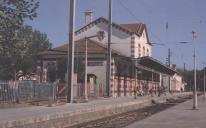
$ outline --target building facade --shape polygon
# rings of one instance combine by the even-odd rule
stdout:
[[[152,46],[149,40],[146,25],[141,23],[135,24],[120,24],[112,23],[112,42],[111,46],[112,50],[111,71],[111,82],[110,89],[112,97],[133,95],[133,90],[137,87],[143,91],[148,94],[151,89],[156,91],[161,87],[165,86],[163,80],[163,76],[173,76],[175,72],[158,61],[152,58]],[[88,56],[87,71],[88,79],[89,87],[88,92],[90,96],[91,92],[93,96],[103,96],[106,91],[106,62],[108,31],[108,20],[102,17],[88,23],[88,19],[86,25],[75,32],[75,58],[82,57],[85,61],[85,38],[90,37],[96,35],[100,31],[105,31],[105,37],[103,40],[99,41],[97,37],[92,38],[88,40]],[[47,65],[52,62],[56,64],[57,60],[63,56],[67,56],[68,44],[66,44],[41,53],[40,54],[42,71],[46,71]],[[90,84],[93,83],[93,85]]]
[[[111,48],[115,50],[120,52],[123,55],[127,57],[137,58],[140,57],[147,56],[151,56],[152,54],[152,47],[150,42],[149,41],[146,25],[142,23],[132,24],[119,24],[113,23],[112,32],[112,41]],[[108,33],[108,20],[102,17],[101,17],[94,21],[81,28],[75,32],[75,40],[78,40],[83,38],[92,36],[97,34],[98,31],[104,31],[105,33],[105,38],[100,42],[103,43],[105,45],[107,45]],[[97,37],[90,40],[93,40],[98,41]]]

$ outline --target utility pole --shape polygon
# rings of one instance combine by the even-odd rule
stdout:
[[[184,73],[185,75],[186,68],[186,64],[184,62]]]
[[[168,65],[169,69],[170,67],[171,63],[170,65],[171,52],[169,47],[168,52]],[[169,75],[168,79],[169,91],[170,93],[171,89],[171,80]]]
[[[186,81],[185,77],[186,77],[185,73],[186,71],[186,67],[184,62],[184,66],[183,75],[183,81],[185,82]]]
[[[196,37],[196,32],[192,31],[192,39],[194,47],[194,53],[193,57],[194,67],[194,81],[193,96],[193,109],[196,110],[197,108],[197,96],[196,81],[196,52],[195,43],[195,39],[197,36]]]
[[[184,77],[185,77],[186,68],[186,64],[184,62]],[[184,79],[184,80],[185,80],[186,79]]]
[[[153,76],[154,78],[153,73],[153,68],[152,71],[152,89],[154,84],[153,83]]]
[[[84,88],[85,92],[84,91],[85,95],[85,100],[88,101],[87,87],[87,62],[88,64],[87,60],[88,62],[87,53],[88,55],[87,48],[87,41],[88,43],[87,38],[85,38],[85,46],[86,44],[85,49],[85,90]]]
[[[204,76],[203,75],[204,79],[204,87],[203,90],[204,88],[203,93],[203,99],[206,100],[205,87],[205,62],[203,62],[203,66],[204,70],[203,68]]]
[[[107,55],[107,59],[106,74],[106,96],[110,97],[110,84],[111,86],[110,82],[111,84],[110,78],[111,80],[111,44],[112,28],[112,0],[109,0],[109,21],[108,25],[109,23],[108,28],[108,40]]]
[[[70,7],[69,22],[69,40],[68,44],[69,42],[68,49],[68,55],[67,72],[67,89],[68,87],[67,92],[67,103],[72,103],[73,101],[73,77],[74,63],[73,65],[74,59],[74,34],[75,18],[75,4],[76,0],[69,0]]]

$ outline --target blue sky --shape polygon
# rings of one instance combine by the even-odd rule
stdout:
[[[186,69],[192,69],[193,65],[192,55],[193,53],[193,44],[187,44],[181,45],[177,42],[186,41],[192,41],[192,29],[196,32],[198,36],[195,41],[197,54],[197,66],[200,70],[203,65],[203,61],[206,61],[206,35],[206,12],[206,1],[204,0],[113,0],[113,22],[120,23],[136,23],[141,22],[147,25],[149,37],[151,42],[156,43],[162,43],[166,45],[162,46],[153,46],[153,57],[165,63],[167,55],[167,49],[170,48],[172,53],[171,62],[177,64],[177,66],[183,68],[183,63],[186,63]],[[35,29],[37,29],[48,34],[48,39],[52,42],[54,47],[65,43],[68,39],[68,27],[69,5],[69,0],[40,0],[40,6],[38,10],[38,17],[32,21],[28,21],[27,24],[31,25]],[[101,16],[108,17],[108,0],[77,0],[76,5],[76,29],[84,25],[84,17],[83,12],[86,10],[92,10],[94,14],[93,20]],[[168,21],[168,29],[166,32],[166,24]]]

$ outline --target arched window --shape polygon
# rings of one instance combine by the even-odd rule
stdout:
[[[147,56],[149,56],[149,49],[147,49]]]
[[[142,45],[138,44],[138,52],[140,58],[141,56],[141,46]]]
[[[143,47],[143,56],[145,56],[145,47]]]

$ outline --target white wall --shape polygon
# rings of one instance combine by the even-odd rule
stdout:
[[[182,77],[180,75],[176,74],[172,77],[172,81],[171,79],[172,83],[172,90],[175,91],[181,91],[181,87],[184,91],[184,84],[182,80]]]
[[[122,54],[123,55],[128,56],[126,57],[131,57],[131,35],[124,32],[114,27],[113,26],[112,35],[112,46],[111,44],[112,49],[116,50]],[[140,37],[136,36],[138,35],[132,35],[135,36],[135,58],[146,56],[151,56],[152,52],[152,48],[151,45],[148,44],[146,32],[144,29],[142,36]],[[100,42],[106,45],[107,45],[108,39],[108,24],[101,22],[96,25],[75,36],[75,40],[78,40],[87,37],[95,35],[98,31],[105,31],[105,39]],[[96,38],[91,39],[99,42],[97,38]],[[141,49],[139,54],[139,43],[141,47],[140,49]],[[145,52],[144,54],[143,47],[145,48]],[[149,50],[149,52],[146,51]],[[138,55],[140,54],[141,56]]]
[[[167,75],[163,74],[162,75],[162,83],[163,81],[162,86],[166,87],[167,91],[169,88],[169,77]]]
[[[111,44],[112,49],[116,50],[117,51],[121,54],[128,57],[131,57],[131,46],[132,36],[135,36],[135,58],[139,57],[138,55],[139,55],[138,50],[138,46],[140,43],[141,47],[141,55],[140,57],[144,56],[151,56],[151,47],[152,46],[148,45],[146,31],[144,30],[142,35],[143,36],[139,37],[136,35],[132,35],[122,31],[114,27],[113,26],[112,33],[112,46]],[[83,38],[92,36],[96,35],[98,31],[104,31],[105,33],[105,38],[100,42],[97,38],[93,38],[91,39],[104,44],[107,45],[108,39],[108,24],[104,23],[105,22],[101,22],[95,25],[90,28],[84,29],[84,31],[80,33],[75,36],[75,40],[83,39]],[[97,84],[106,84],[106,61],[105,61],[103,66],[88,66],[88,73],[91,73],[97,76]],[[145,53],[144,55],[143,52],[143,47],[145,47]],[[149,51],[149,53],[147,53],[147,48]]]
[[[101,66],[89,66],[88,64],[87,69],[87,73],[89,74],[93,74],[97,77],[96,81],[96,85],[94,86],[95,94],[93,95],[97,96],[99,95],[100,84],[102,88],[103,87],[102,89],[103,93],[105,92],[106,88],[106,61],[103,61],[103,65]]]
[[[113,27],[112,34],[112,46],[111,44],[112,49],[119,51],[121,54],[129,57],[131,56],[131,51],[130,53],[131,45],[131,35],[128,34],[120,30]],[[77,40],[90,36],[97,35],[95,34],[99,31],[105,31],[105,36],[104,40],[103,40],[100,42],[107,45],[108,39],[108,25],[105,23],[101,22],[96,25],[75,36],[75,40]],[[93,38],[91,39],[99,42],[97,38]]]
[[[147,39],[146,35],[147,37],[146,32],[144,29],[142,36],[140,37],[139,38],[136,34],[135,37],[135,51],[134,49],[135,53],[135,58],[146,56],[151,56],[152,50],[152,49],[151,45],[147,44],[149,43],[147,40]],[[143,47],[145,49],[145,53],[143,49]],[[149,52],[146,51],[149,50]],[[140,49],[139,47],[140,44]]]
[[[87,73],[89,74],[93,74],[97,76],[97,82],[96,80],[97,84],[106,84],[106,61],[103,61],[103,65],[101,66],[89,66],[88,64],[87,69]]]

